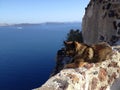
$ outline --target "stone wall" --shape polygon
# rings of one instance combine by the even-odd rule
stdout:
[[[115,47],[116,50],[114,50],[114,52],[110,60],[107,60],[101,63],[95,63],[97,64],[91,63],[93,64],[87,64],[83,67],[79,68],[75,68],[65,69],[61,70],[58,74],[50,78],[45,84],[38,88],[34,89],[35,90],[120,90],[120,53],[116,51],[118,49],[118,47]]]
[[[85,14],[83,18],[82,25],[82,30],[83,38],[85,43],[90,44],[97,43],[103,41],[107,42],[112,45],[113,45],[120,41],[119,39],[120,37],[120,0],[91,0],[88,5],[85,9]]]

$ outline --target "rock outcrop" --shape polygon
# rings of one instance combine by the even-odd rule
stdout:
[[[85,65],[84,67],[78,68],[65,69],[61,70],[58,74],[52,77],[43,85],[39,88],[33,90],[120,90],[120,84],[119,86],[120,82],[120,55],[119,51],[118,53],[119,47],[115,47],[113,48],[118,49],[117,52],[115,49],[113,54],[113,55],[110,60],[107,60],[101,63],[97,63],[95,64],[93,63]]]
[[[103,41],[107,42],[111,45],[120,44],[120,39],[119,41],[120,35],[120,0],[90,0],[89,4],[88,5],[85,10],[85,14],[83,18],[82,25],[82,31],[84,42],[85,43],[90,44],[97,43]]]

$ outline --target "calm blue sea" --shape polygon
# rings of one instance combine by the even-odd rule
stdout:
[[[0,90],[30,90],[37,87],[41,86],[47,80],[55,65],[55,58],[57,50],[61,48],[63,40],[65,40],[66,36],[70,29],[80,29],[80,23],[71,23],[67,24],[48,24],[34,25],[30,25],[12,26],[8,26],[0,27]]]

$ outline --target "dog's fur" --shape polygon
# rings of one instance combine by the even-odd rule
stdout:
[[[79,43],[75,41],[70,41],[72,42],[64,42],[64,43],[66,50],[66,55],[67,55],[73,58],[72,62],[71,63],[66,65],[65,67],[67,68],[71,68],[80,67],[87,63],[94,63],[101,62],[110,58],[110,56],[112,53],[112,49],[110,45],[104,42],[92,45],[89,46],[89,45],[81,43]]]

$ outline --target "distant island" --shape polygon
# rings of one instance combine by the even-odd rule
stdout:
[[[4,23],[0,23],[0,26],[9,26],[11,24]]]
[[[52,25],[53,23],[53,25],[58,24],[80,24],[82,22],[47,22],[43,23],[25,23],[13,24],[4,23],[0,23],[0,26],[21,26],[34,25],[50,25],[48,24]]]

